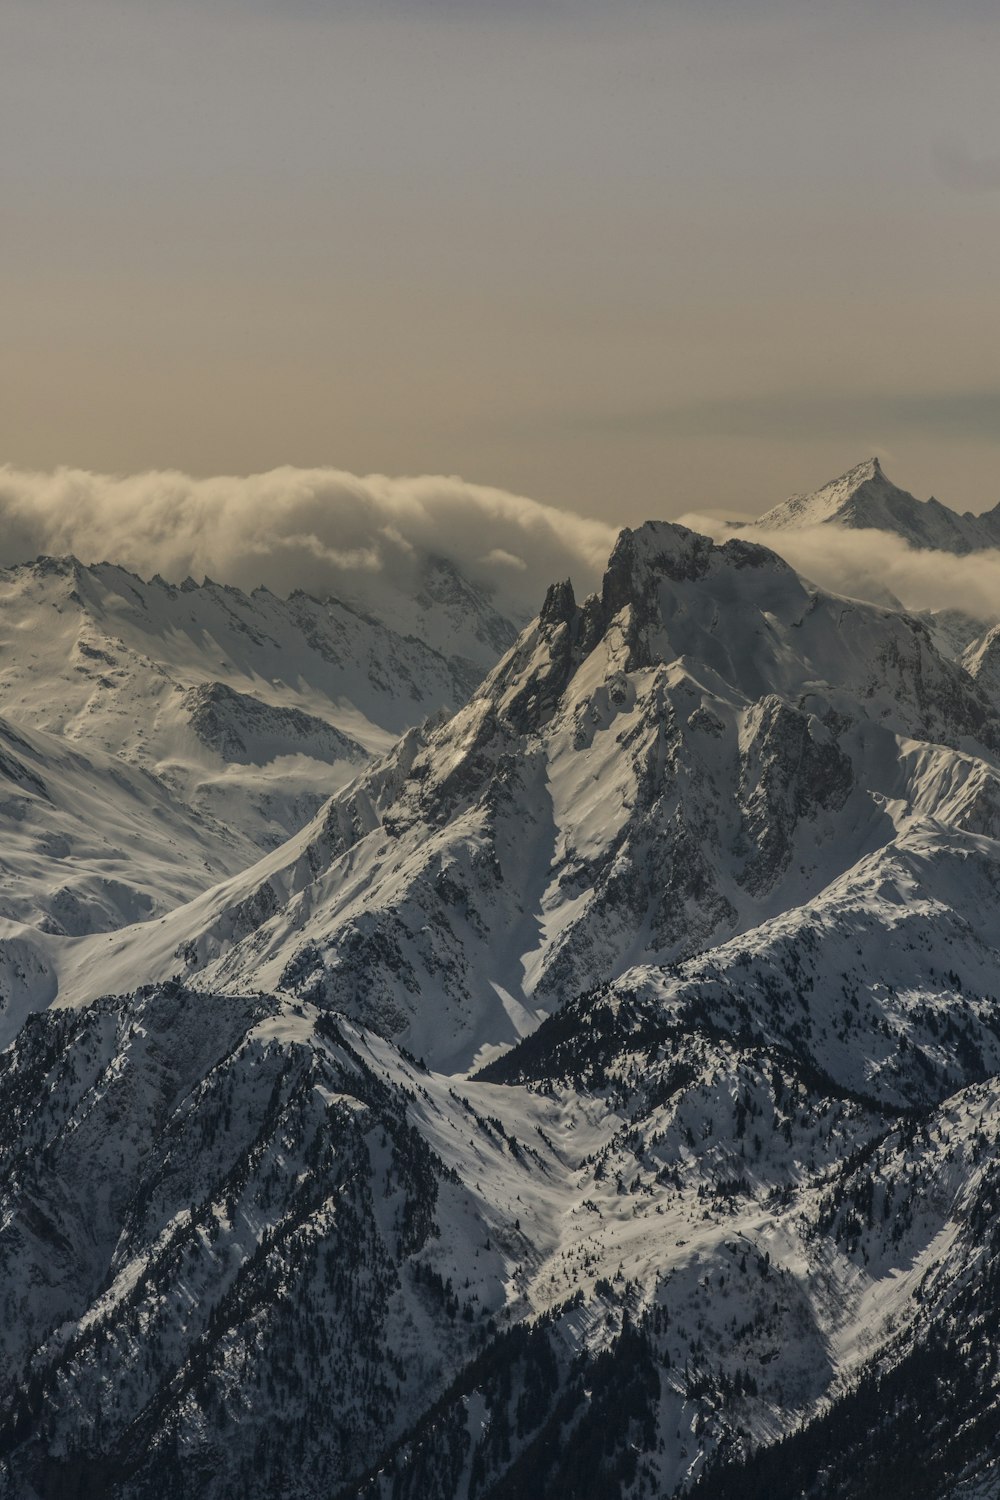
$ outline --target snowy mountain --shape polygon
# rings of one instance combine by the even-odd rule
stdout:
[[[131,973],[219,988],[280,990],[346,1011],[439,1065],[464,1070],[530,1031],[563,999],[614,977],[639,961],[684,959],[830,895],[867,860],[893,867],[945,824],[949,836],[994,835],[1000,722],[967,673],[938,654],[922,624],[898,613],[840,599],[805,584],[773,552],[735,539],[720,547],[679,527],[654,524],[621,535],[600,594],[578,607],[567,584],[553,587],[538,618],[463,710],[443,725],[410,731],[390,756],[359,777],[289,844],[158,925],[125,930],[105,950],[97,980],[85,955],[64,971],[65,994],[92,998],[95,983],[125,988]]]
[[[463,708],[408,731],[283,845],[169,912],[102,934],[10,929],[19,986],[5,1013],[0,1140],[0,1493],[41,1500],[52,1496],[443,1500],[880,1496],[966,1500],[995,1493],[1000,1444],[994,1339],[1000,1292],[1000,921],[1000,719],[986,679],[991,647],[964,666],[941,655],[922,620],[820,591],[764,547],[653,522],[619,537],[599,593],[578,604],[568,582],[551,587],[543,608]],[[205,677],[182,689],[204,739],[237,759],[254,740],[239,707]],[[305,738],[348,727],[275,689],[270,706],[312,716]]]
[[[254,843],[189,808],[155,775],[96,750],[85,753],[65,738],[0,720],[0,814],[5,832],[0,870],[0,918],[64,935],[103,932],[171,910],[257,855]]]
[[[460,705],[515,632],[451,570],[434,570],[433,579],[450,583],[413,601],[387,599],[387,612],[409,616],[421,636],[406,636],[337,602],[298,594],[285,601],[260,588],[252,596],[209,582],[174,587],[157,578],[148,583],[112,564],[85,567],[74,559],[44,558],[0,573],[0,702],[11,735],[20,736],[19,769],[0,764],[13,789],[4,807],[10,825],[0,892],[5,916],[71,932],[95,931],[163,912],[248,865],[309,821],[329,795],[424,716]],[[450,656],[427,643],[434,636],[451,644]]]
[[[1000,707],[1000,626],[993,626],[970,643],[962,655],[962,663],[983,691],[996,704]]]
[[[344,599],[353,609],[374,618],[404,637],[420,640],[457,664],[470,682],[477,682],[512,644],[518,632],[513,618],[499,612],[487,591],[464,576],[450,559],[429,555],[420,559],[409,589],[389,588],[379,575],[359,572]],[[517,628],[526,623],[525,618],[517,618]]]
[[[981,515],[954,512],[933,497],[923,502],[896,486],[884,473],[877,457],[870,458],[813,493],[793,496],[760,516],[752,525],[771,531],[824,524],[891,532],[916,548],[964,554],[986,548],[1000,547],[1000,504]]]

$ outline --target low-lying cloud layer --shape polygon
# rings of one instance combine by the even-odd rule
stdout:
[[[43,554],[74,554],[84,562],[115,561],[148,578],[157,572],[171,581],[207,576],[248,589],[262,584],[283,595],[296,588],[347,597],[367,592],[364,581],[379,573],[405,588],[412,583],[422,558],[444,555],[472,580],[492,588],[499,608],[528,615],[537,611],[549,582],[571,574],[578,585],[590,589],[598,578],[616,535],[613,526],[500,490],[469,484],[455,477],[361,477],[331,469],[285,468],[247,477],[194,478],[178,472],[151,472],[121,478],[68,469],[43,474],[0,467],[0,565],[8,566]]]
[[[1000,620],[1000,550],[988,549],[963,556],[912,548],[899,536],[873,529],[853,529],[830,524],[769,530],[756,526],[735,528],[719,515],[689,514],[680,518],[680,523],[721,540],[738,535],[774,549],[800,573],[829,591],[883,603],[897,601],[910,611],[955,609],[988,623]]]
[[[0,565],[9,566],[44,553],[119,563],[148,578],[157,572],[171,581],[208,576],[249,589],[262,584],[283,595],[298,587],[320,595],[368,598],[378,575],[407,591],[427,556],[445,556],[473,581],[491,588],[498,608],[526,618],[538,610],[549,582],[571,575],[580,595],[597,585],[618,528],[514,494],[444,476],[394,478],[378,475],[362,477],[331,469],[285,468],[246,477],[195,478],[175,471],[112,477],[69,468],[42,474],[0,466]],[[915,550],[893,534],[825,525],[769,532],[756,526],[738,528],[718,514],[687,514],[680,522],[721,540],[739,534],[779,551],[796,570],[834,592],[886,602],[894,598],[911,610],[958,609],[990,623],[1000,618],[1000,550],[961,556]]]

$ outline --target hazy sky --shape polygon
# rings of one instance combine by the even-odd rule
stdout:
[[[0,287],[0,459],[21,467],[245,473],[287,464],[400,474],[452,473],[621,523],[721,504],[753,513],[879,452],[897,483],[975,511],[1000,500],[1000,105],[1000,7],[982,2],[642,0],[366,0],[0,0]]]

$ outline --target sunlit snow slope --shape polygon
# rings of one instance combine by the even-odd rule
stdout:
[[[29,1500],[237,1500],[254,1493],[308,1500],[640,1500],[644,1498],[961,1500],[988,1494],[1000,1456],[995,1330],[1000,1312],[1000,720],[983,687],[990,651],[963,666],[940,655],[923,621],[816,590],[767,548],[653,522],[620,535],[598,594],[578,605],[568,582],[552,586],[539,615],[454,717],[412,728],[283,845],[173,910],[107,933],[10,928],[0,1077],[0,1491]]]
[[[129,975],[183,978],[214,989],[274,989],[342,1009],[443,1065],[466,1068],[530,1031],[562,1001],[641,962],[679,960],[746,933],[902,902],[911,910],[958,907],[974,941],[992,951],[993,930],[979,931],[967,891],[989,877],[1000,831],[1000,725],[967,672],[939,656],[922,624],[896,612],[839,599],[806,585],[773,552],[736,540],[719,547],[678,527],[653,523],[621,537],[598,595],[578,607],[567,584],[552,588],[541,615],[466,706],[442,727],[410,731],[393,752],[341,793],[287,847],[153,928],[130,928],[109,945],[99,980],[65,967],[66,997],[94,995],[96,985],[126,988]]]
[[[870,458],[813,493],[793,496],[760,516],[754,525],[771,532],[792,527],[833,524],[854,529],[882,530],[897,535],[913,547],[962,554],[982,549],[1000,547],[1000,504],[981,515],[955,512],[933,497],[924,503],[894,484],[885,474],[877,458]]]
[[[285,601],[260,588],[250,596],[217,584],[146,582],[118,567],[44,558],[0,573],[0,709],[9,728],[0,781],[7,834],[0,881],[2,915],[77,934],[160,913],[249,864],[307,822],[326,798],[415,721],[461,704],[515,632],[448,564],[429,564],[417,599],[385,597],[394,616],[422,631],[420,640],[339,604],[298,594]],[[433,635],[450,640],[451,655],[426,644]]]

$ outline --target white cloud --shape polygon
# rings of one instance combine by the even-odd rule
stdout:
[[[549,582],[571,575],[579,597],[597,585],[618,529],[603,522],[452,476],[360,477],[336,470],[283,468],[259,475],[200,479],[171,471],[112,477],[68,468],[42,474],[0,466],[0,566],[48,553],[121,563],[147,578],[156,572],[173,581],[206,575],[248,589],[263,583],[280,594],[299,587],[316,594],[356,594],[377,573],[406,588],[423,557],[443,554],[473,580],[493,589],[499,607],[529,615],[538,610]],[[894,595],[909,609],[957,608],[989,622],[1000,618],[1000,552],[992,550],[961,557],[915,550],[889,534],[824,526],[771,532],[738,526],[746,517],[703,512],[680,517],[681,523],[721,540],[738,534],[771,547],[822,588],[878,601]]]
[[[285,468],[246,477],[194,478],[176,471],[110,476],[64,468],[47,474],[0,467],[0,564],[8,565],[43,554],[73,554],[86,562],[112,560],[148,577],[157,572],[173,581],[206,575],[248,589],[263,583],[279,594],[301,587],[312,593],[350,594],[356,575],[380,572],[405,587],[422,556],[444,555],[475,581],[495,589],[498,606],[533,614],[551,580],[572,575],[581,593],[596,584],[617,532],[607,524],[503,491],[444,476],[393,478],[380,475],[361,477],[330,469]]]
[[[680,518],[682,524],[721,540],[738,535],[769,547],[786,559],[797,571],[829,591],[882,602],[892,596],[911,611],[955,609],[989,623],[1000,619],[1000,550],[987,549],[962,556],[910,547],[902,538],[874,529],[854,529],[826,524],[769,531],[759,527],[735,528],[718,514],[690,514]]]
[[[512,554],[501,548],[495,548],[481,560],[485,564],[495,564],[522,572],[526,570],[527,564],[523,558]]]

